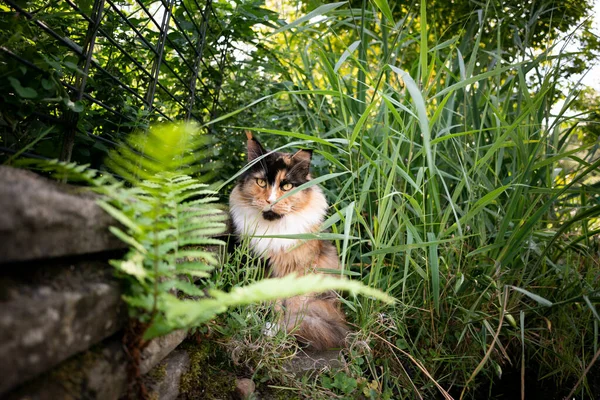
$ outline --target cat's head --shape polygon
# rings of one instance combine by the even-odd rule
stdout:
[[[247,142],[248,162],[252,162],[259,157],[269,154],[257,162],[241,176],[238,186],[240,193],[240,199],[246,205],[261,211],[264,219],[271,221],[279,219],[290,213],[301,212],[310,206],[312,187],[298,192],[274,204],[279,197],[310,180],[310,165],[312,152],[304,149],[294,153],[275,152],[269,153],[250,132],[246,132]]]

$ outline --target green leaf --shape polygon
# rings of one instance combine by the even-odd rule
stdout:
[[[93,5],[93,0],[78,0],[77,3],[82,11],[87,15],[90,16],[91,14],[92,9]]]
[[[142,244],[141,244],[133,237],[128,235],[118,228],[113,226],[109,227],[109,231],[119,238],[122,241],[130,246],[135,248],[138,251],[143,254],[147,253],[147,251]]]
[[[214,269],[213,265],[217,264],[217,261],[211,253],[209,259],[209,255],[203,258],[209,263],[196,262],[183,262],[177,264],[177,269],[179,272],[184,271],[200,271],[209,272]],[[208,263],[213,264],[209,265]]]
[[[334,72],[337,72],[341,66],[349,56],[351,56],[353,52],[357,49],[360,44],[360,40],[358,40],[353,43],[345,50],[340,58],[335,65],[333,69]]]
[[[355,202],[353,201],[346,207],[346,211],[344,221],[344,230],[343,237],[341,259],[342,261],[341,268],[343,272],[345,269],[346,254],[347,252],[349,239],[351,238],[350,231],[351,233],[351,226],[354,212]]]
[[[105,200],[98,200],[97,203],[100,207],[119,222],[132,231],[133,233],[138,234],[142,233],[142,230],[140,226],[119,209],[113,206]]]
[[[36,98],[38,94],[36,90],[32,88],[27,87],[23,87],[20,82],[16,78],[12,77],[8,77],[8,79],[15,90],[19,96],[23,98],[30,99]]]
[[[320,16],[343,5],[348,3],[346,1],[342,2],[334,3],[322,5],[314,10],[292,22],[281,27],[274,31],[271,35],[274,35],[291,29],[315,17]]]
[[[553,303],[546,299],[522,288],[510,285],[506,285],[509,287],[529,297],[533,300],[537,302],[539,304],[546,307],[550,307],[553,306]]]
[[[204,293],[202,289],[190,282],[185,280],[172,280],[174,281],[165,282],[162,291],[168,291],[172,289],[175,289],[182,292],[187,295],[192,296],[204,296]]]
[[[591,311],[595,318],[599,321],[600,321],[600,316],[596,308],[587,295],[583,295],[583,298],[586,304]]]
[[[428,169],[431,178],[435,175],[437,170],[433,158],[430,137],[429,121],[427,115],[424,97],[416,83],[408,73],[394,66],[390,65],[390,68],[400,76],[404,82],[409,92],[417,110],[418,120],[423,140],[423,147],[425,151]]]
[[[73,102],[73,101],[66,97],[63,98],[63,103],[72,111],[78,113],[83,111],[84,109],[83,103],[80,101]]]
[[[54,83],[51,81],[44,78],[41,79],[42,86],[44,89],[49,90],[53,89],[54,87]]]
[[[372,0],[389,22],[393,24],[394,20],[394,18],[391,9],[387,0]]]
[[[427,235],[428,240],[431,244],[429,246],[429,263],[431,271],[431,279],[433,299],[435,309],[439,315],[440,299],[440,275],[439,268],[438,245],[434,232],[428,232]]]
[[[139,253],[134,253],[133,255],[121,261],[111,260],[110,264],[114,266],[121,271],[129,275],[133,276],[141,282],[142,282],[147,278],[148,274],[143,265],[144,256]]]
[[[168,306],[171,312],[168,317],[178,327],[197,325],[213,319],[217,315],[232,307],[296,296],[311,293],[319,293],[331,290],[343,290],[355,295],[360,294],[391,304],[395,302],[394,298],[378,290],[369,287],[359,282],[322,275],[307,275],[299,277],[293,273],[282,278],[265,279],[243,287],[234,288],[228,293],[217,290],[212,290],[208,293],[212,298],[198,301],[194,300],[180,300],[170,297]]]

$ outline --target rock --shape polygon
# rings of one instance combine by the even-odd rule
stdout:
[[[251,395],[255,392],[256,387],[254,382],[250,379],[246,378],[240,378],[236,380],[236,393],[240,399],[244,400],[249,399]]]
[[[152,340],[147,346],[142,354],[140,366],[141,373],[144,374],[148,372],[153,367],[170,353],[187,337],[187,331],[183,330],[179,330],[170,333],[170,334]]]
[[[124,244],[108,231],[108,227],[117,223],[96,204],[97,197],[79,187],[59,184],[27,171],[4,166],[0,166],[0,241],[0,264],[12,262],[90,253],[125,248]]]
[[[43,400],[64,399],[115,400],[125,393],[127,386],[127,375],[128,359],[121,342],[121,335],[116,335],[97,346],[62,363],[58,367],[7,395],[7,400]],[[141,375],[149,372],[165,356],[185,338],[185,333],[177,331],[158,339],[154,339],[142,352],[142,364],[140,368]]]
[[[345,362],[339,350],[330,350],[319,352],[306,350],[298,354],[283,366],[285,370],[299,377],[300,376],[314,373],[325,368],[332,369],[340,369],[345,366]]]
[[[179,388],[182,375],[187,372],[190,366],[190,359],[188,353],[182,350],[175,350],[170,354],[161,362],[146,374],[144,378],[144,383],[150,395],[150,398],[154,398],[162,400],[175,400],[179,395]]]
[[[113,268],[103,261],[79,261],[72,264],[65,261],[39,263],[36,268],[20,266],[9,271],[5,268],[0,279],[0,377],[0,394],[19,384],[44,372],[71,356],[88,348],[118,331],[122,327],[126,317],[126,308],[121,299],[120,287],[113,275]]]

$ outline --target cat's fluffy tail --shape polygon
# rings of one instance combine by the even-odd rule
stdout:
[[[346,324],[345,317],[340,308],[335,293],[330,293],[323,295],[298,296],[285,300],[281,304],[283,307],[281,324],[285,327],[286,331],[295,335],[299,341],[306,343],[312,348],[316,350],[323,350],[336,347],[343,347],[349,330]]]

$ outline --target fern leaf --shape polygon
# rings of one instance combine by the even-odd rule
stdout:
[[[215,194],[213,193],[207,193],[206,190],[192,190],[184,193],[174,197],[177,203],[181,203],[187,200],[192,197],[200,196],[204,196],[208,194]],[[214,202],[218,201],[218,197],[213,196],[211,197],[204,197],[200,199],[193,201],[193,204],[201,204],[207,203]]]
[[[204,297],[205,295],[204,291],[192,283],[188,281],[184,280],[173,280],[161,283],[158,288],[162,291],[169,291],[173,289],[180,291],[185,294],[191,296],[200,296]]]
[[[98,202],[99,206],[115,219],[130,230],[135,233],[141,233],[140,227],[131,219],[120,210],[113,206],[108,203],[108,202],[100,200]]]
[[[180,194],[184,192],[189,190],[208,187],[208,184],[198,183],[194,180],[189,180],[191,181],[187,181],[182,184],[176,185],[171,193],[176,194]],[[210,194],[215,194],[215,192],[211,190],[204,190]]]
[[[114,266],[121,271],[126,274],[133,276],[141,282],[144,282],[148,275],[143,265],[143,261],[144,257],[140,253],[136,253],[122,261],[112,260],[111,259],[110,264]]]
[[[307,275],[299,277],[294,274],[290,274],[282,278],[276,278],[263,280],[244,287],[234,288],[230,293],[224,293],[219,291],[209,292],[214,298],[229,306],[235,306],[254,303],[269,300],[275,300],[279,298],[285,298],[310,293],[319,293],[331,290],[338,290],[347,291],[354,295],[362,294],[382,301],[390,304],[396,301],[394,298],[376,289],[367,286],[358,281],[342,279],[324,275]]]
[[[211,254],[203,258],[206,262],[206,263],[194,261],[195,262],[184,262],[177,264],[177,272],[192,270],[197,271],[212,271],[217,263],[217,259]]]
[[[180,240],[179,243],[183,246],[196,245],[200,246],[209,245],[224,246],[225,242],[218,239],[208,238],[204,236],[189,236]]]
[[[197,231],[201,234],[208,235],[216,235],[221,233],[225,230],[226,226],[223,222],[217,221],[202,221],[202,219],[195,218],[190,221],[179,225],[179,230],[183,233],[187,233]],[[213,233],[206,233],[207,231],[217,231]]]
[[[295,296],[311,293],[317,293],[332,290],[345,290],[355,294],[361,294],[378,299],[387,303],[395,302],[394,298],[378,290],[369,287],[359,282],[318,275],[308,275],[300,277],[291,275],[281,278],[276,278],[259,281],[247,286],[235,288],[228,293],[217,290],[210,290],[211,298],[198,301],[170,299],[168,321],[174,328],[179,327],[196,325],[207,322],[231,307]]]
[[[214,268],[211,268],[209,272],[204,271],[199,269],[177,269],[178,273],[182,274],[186,274],[194,277],[201,278],[208,278],[211,276],[210,272]]]
[[[205,251],[201,250],[185,250],[177,252],[178,257],[182,259],[194,260],[198,259],[202,260],[206,260],[214,264],[218,263],[215,257],[214,259],[214,255],[210,252]],[[219,241],[218,245],[223,245],[225,242]]]
[[[118,228],[116,227],[111,227],[113,226],[109,227],[110,232],[112,233],[125,243],[131,246],[141,253],[145,254],[147,253],[146,248],[135,239],[131,236],[128,235]]]
[[[184,181],[188,181],[193,179],[191,176],[187,175],[177,175],[170,179],[170,181],[174,184],[181,184],[186,182]]]

